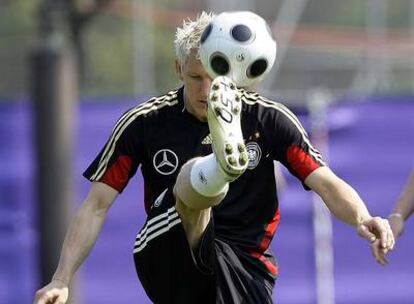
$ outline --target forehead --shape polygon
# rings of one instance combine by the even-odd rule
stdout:
[[[205,70],[202,65],[201,60],[200,60],[195,52],[191,52],[184,64],[183,67],[186,73],[187,72],[192,72],[202,74],[204,73],[207,74]]]

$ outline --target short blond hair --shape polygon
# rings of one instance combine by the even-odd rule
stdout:
[[[211,12],[202,11],[201,14],[197,15],[195,20],[188,19],[183,21],[183,24],[181,28],[179,26],[176,30],[175,38],[174,42],[176,54],[177,59],[179,60],[180,64],[184,64],[193,50],[197,50],[197,56],[199,56],[200,40],[202,34],[204,30],[208,25],[211,21],[215,14]]]

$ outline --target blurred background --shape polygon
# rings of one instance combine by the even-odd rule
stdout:
[[[49,280],[56,266],[62,238],[69,219],[87,192],[89,183],[80,176],[105,142],[117,118],[126,110],[153,94],[158,95],[180,85],[175,73],[173,40],[176,27],[187,17],[194,18],[200,11],[251,10],[265,17],[275,34],[279,49],[275,66],[259,88],[261,93],[286,105],[297,114],[335,171],[358,190],[373,214],[385,216],[390,212],[414,164],[414,0],[355,0],[339,1],[321,0],[239,1],[159,0],[0,0],[0,303],[31,303],[36,289]],[[382,268],[372,258],[367,244],[357,236],[354,229],[330,218],[316,197],[303,191],[300,184],[281,168],[285,184],[280,190],[282,220],[272,246],[279,261],[281,272],[274,293],[276,303],[353,303],[414,303],[413,272],[414,227],[412,220],[408,222],[406,232],[390,257],[391,264]],[[76,278],[73,303],[149,303],[135,275],[132,257],[132,246],[135,235],[145,220],[141,175],[137,174],[111,210],[101,236]]]

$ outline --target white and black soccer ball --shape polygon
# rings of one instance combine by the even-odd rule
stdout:
[[[200,58],[204,68],[211,77],[224,76],[230,77],[239,87],[247,87],[256,84],[261,81],[273,66],[276,56],[276,42],[267,23],[263,18],[252,12],[248,11],[237,11],[235,12],[224,12],[214,17],[201,36],[200,53]]]

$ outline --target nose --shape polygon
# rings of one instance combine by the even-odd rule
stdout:
[[[202,91],[205,96],[208,96],[210,89],[212,81],[212,79],[210,78],[204,78],[202,82]]]

